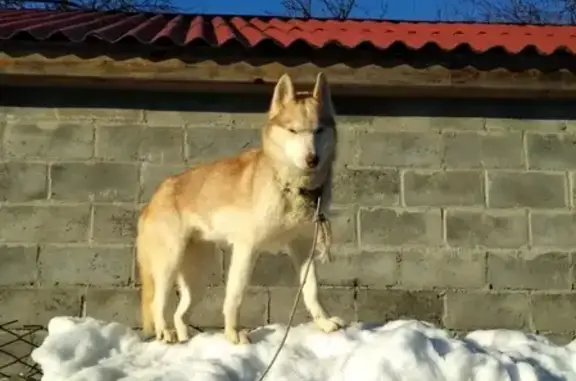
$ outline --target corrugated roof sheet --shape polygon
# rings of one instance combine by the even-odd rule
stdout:
[[[80,43],[94,41],[110,43],[172,44],[183,46],[196,42],[202,42],[215,47],[237,42],[246,48],[256,47],[265,42],[271,42],[286,49],[297,42],[304,43],[317,49],[331,45],[352,49],[362,44],[369,44],[378,49],[386,49],[397,42],[417,51],[429,43],[449,52],[463,45],[480,54],[494,48],[502,48],[513,55],[531,47],[544,56],[562,50],[576,55],[576,27],[570,26],[461,23],[395,22],[388,21],[356,20],[296,19],[264,17],[130,13],[72,11],[2,10],[0,14],[0,40],[34,39],[41,41],[56,39]]]

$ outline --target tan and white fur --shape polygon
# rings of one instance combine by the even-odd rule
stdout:
[[[275,87],[266,125],[262,130],[262,146],[218,161],[196,166],[182,173],[166,178],[158,187],[148,204],[143,208],[138,222],[137,257],[142,285],[141,306],[143,329],[146,334],[155,333],[156,339],[166,342],[186,341],[189,337],[183,316],[200,300],[205,283],[203,277],[216,257],[216,244],[227,243],[232,249],[223,307],[225,337],[232,343],[250,343],[247,333],[239,328],[239,311],[259,252],[287,250],[304,284],[302,292],[304,303],[317,326],[325,332],[335,331],[344,326],[342,319],[329,316],[319,300],[316,270],[313,260],[306,280],[304,274],[312,244],[314,228],[315,194],[321,195],[321,210],[325,215],[330,207],[333,165],[335,159],[337,135],[334,110],[326,77],[320,72],[312,92],[296,93],[290,76],[286,74],[281,77]],[[170,329],[166,320],[166,303],[175,281],[181,298],[174,314],[174,329]],[[325,225],[319,240],[319,255],[326,260],[329,250],[329,231]]]

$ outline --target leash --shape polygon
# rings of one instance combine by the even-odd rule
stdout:
[[[292,307],[285,333],[272,359],[265,370],[259,378],[258,381],[263,381],[277,359],[286,342],[287,338],[301,295],[304,286],[314,257],[319,230],[320,220],[320,213],[321,197],[319,196],[317,200],[317,205],[314,217],[315,224],[313,241],[304,275],[304,279],[299,288]]]

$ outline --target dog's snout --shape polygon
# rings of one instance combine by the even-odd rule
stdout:
[[[317,155],[313,154],[308,154],[306,157],[306,163],[309,168],[314,168],[318,165],[319,161],[319,159]]]

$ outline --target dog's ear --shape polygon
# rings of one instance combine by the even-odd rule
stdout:
[[[320,72],[317,76],[316,83],[313,92],[313,96],[319,103],[321,107],[322,111],[328,114],[332,114],[334,111],[331,97],[330,86],[326,77],[324,73]]]
[[[293,101],[295,96],[295,92],[293,83],[291,77],[286,72],[278,81],[275,87],[272,100],[269,111],[270,115],[276,115],[280,109],[289,102]]]

